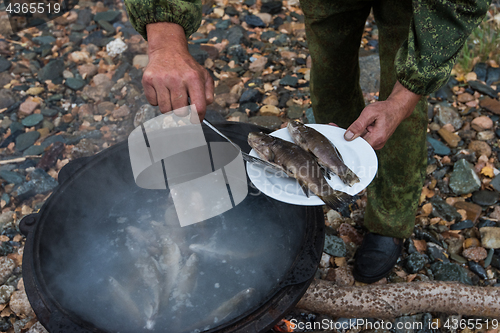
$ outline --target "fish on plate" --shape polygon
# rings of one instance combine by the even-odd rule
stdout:
[[[325,169],[327,173],[337,175],[346,185],[351,186],[357,183],[360,181],[357,175],[350,169],[345,164],[340,153],[332,142],[322,134],[313,128],[309,127],[298,121],[292,120],[287,124],[287,129],[295,143],[303,149],[312,154],[316,158],[319,165]]]
[[[263,133],[251,132],[248,136],[248,143],[257,153],[261,158],[281,168],[287,175],[296,179],[307,196],[309,191],[316,195],[329,206],[334,209],[340,209],[352,202],[353,197],[343,192],[335,190],[328,184],[324,177],[320,167],[313,156],[309,153],[295,144]]]

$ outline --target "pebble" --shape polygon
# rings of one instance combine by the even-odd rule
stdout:
[[[0,109],[8,108],[12,106],[12,105],[16,103],[16,100],[14,95],[10,90],[4,89],[0,89]]]
[[[96,23],[97,22],[101,20],[111,23],[112,23],[118,20],[121,15],[121,13],[120,11],[116,11],[110,10],[111,11],[100,12],[95,14],[93,19]]]
[[[495,90],[494,90],[490,87],[484,84],[479,81],[468,81],[469,86],[474,90],[475,90],[485,95],[487,95],[493,98],[497,98],[497,94]]]
[[[438,130],[438,134],[444,139],[449,146],[454,148],[458,146],[458,144],[461,140],[460,136],[445,129],[445,127],[443,127]]]
[[[434,153],[441,156],[445,156],[450,154],[451,152],[450,148],[440,141],[432,138],[431,137],[427,137],[427,140],[431,145],[434,150]]]
[[[44,82],[47,80],[54,80],[61,76],[65,68],[64,61],[61,59],[55,59],[57,60],[52,60],[43,67],[38,73],[38,79],[40,82]]]
[[[496,135],[494,131],[482,131],[477,134],[477,139],[483,141],[488,141],[494,139]]]
[[[30,131],[32,132],[28,132],[20,134],[16,139],[16,148],[18,151],[22,151],[26,149],[35,143],[36,140],[40,137],[40,133],[36,131]]]
[[[486,259],[484,261],[483,267],[486,268],[491,264],[493,257],[494,253],[494,249],[489,249]]]
[[[141,106],[137,112],[134,117],[134,127],[136,127],[155,117],[156,113],[155,108],[148,103]],[[98,105],[98,109],[100,110],[99,107],[102,103]],[[101,111],[98,112],[102,114]],[[114,104],[113,107],[114,109]]]
[[[468,260],[459,255],[455,253],[451,253],[450,256],[451,259],[461,264],[467,264]]]
[[[472,122],[471,123],[471,127],[478,132],[490,129],[493,127],[493,121],[487,116],[481,116],[474,118]]]
[[[279,82],[280,85],[286,86],[290,86],[294,87],[298,85],[298,78],[290,75],[286,75],[286,76],[282,78]]]
[[[240,105],[241,104],[251,102],[255,103],[259,103],[261,101],[262,95],[257,89],[249,89],[245,91],[244,91],[239,100]]]
[[[466,211],[467,215],[467,219],[471,220],[472,222],[476,222],[482,212],[482,207],[478,205],[471,202],[461,201],[459,201],[454,204],[455,209],[462,209]]]
[[[24,200],[36,194],[43,194],[47,192],[52,191],[58,184],[56,180],[48,175],[44,170],[36,168],[30,175],[31,180],[23,184],[16,186],[13,190],[13,194],[20,200]]]
[[[299,119],[303,117],[304,113],[304,109],[301,107],[297,105],[293,105],[287,109],[287,117],[291,119]]]
[[[434,276],[435,280],[442,281],[456,281],[467,284],[471,285],[473,283],[467,274],[466,269],[454,263],[445,263],[440,261],[431,264],[430,268]]]
[[[477,262],[481,260],[484,260],[487,256],[488,255],[486,249],[482,247],[471,247],[466,249],[462,252],[462,256],[469,260],[472,260]]]
[[[35,126],[42,122],[44,118],[42,114],[32,114],[23,119],[21,122],[24,126],[29,127]]]
[[[330,260],[331,256],[329,254],[325,253],[323,253],[319,264],[321,268],[326,268],[330,266]]]
[[[500,248],[500,228],[498,227],[484,227],[479,229],[479,231],[481,235],[481,243],[484,248],[491,249],[496,249]]]
[[[468,263],[469,267],[470,270],[482,279],[484,280],[488,279],[488,277],[485,270],[484,269],[479,263],[470,260]]]
[[[267,61],[268,63],[268,58],[264,56],[258,58],[249,65],[249,70],[253,72],[262,72],[266,67]]]
[[[472,198],[473,202],[479,205],[484,206],[489,206],[493,205],[498,201],[499,197],[500,194],[497,192],[485,190],[481,190],[473,193]]]
[[[96,75],[98,71],[98,67],[96,65],[92,64],[85,64],[77,66],[79,74],[85,79],[89,79]]]
[[[29,98],[21,104],[19,108],[19,112],[25,115],[29,115],[31,114],[39,107],[40,103],[39,101],[32,98]]]
[[[231,113],[227,119],[228,121],[245,122],[245,123],[248,122],[249,118],[247,114],[239,111],[238,111]],[[253,119],[256,117],[252,118]]]
[[[465,229],[472,228],[474,225],[473,221],[467,219],[456,223],[455,223],[450,226],[450,230],[461,230]]]
[[[457,211],[454,207],[446,203],[442,198],[438,196],[433,196],[430,201],[432,204],[432,216],[439,217],[444,220],[450,222],[455,221],[459,221],[463,218]]]
[[[478,247],[482,244],[481,243],[477,238],[466,238],[463,245],[464,249],[465,249],[473,247]]]
[[[428,243],[427,250],[427,254],[431,260],[431,261],[435,261],[439,260],[443,262],[449,262],[449,261],[446,255],[446,251],[440,246],[436,244],[432,243]]]
[[[0,72],[2,72],[7,71],[11,66],[13,64],[2,56],[0,56]]]
[[[255,15],[246,15],[244,19],[245,22],[251,27],[258,27],[262,28],[266,27],[266,25],[262,20],[261,18]]]
[[[84,80],[77,78],[67,78],[64,85],[73,90],[79,90],[84,87],[86,83]]]
[[[279,101],[277,96],[273,95],[271,95],[267,97],[261,102],[265,105],[279,106]]]
[[[142,68],[146,67],[149,61],[149,59],[148,55],[144,54],[145,55],[138,55],[134,56],[133,61],[133,66],[139,66],[137,67]]]
[[[33,310],[29,302],[26,294],[23,287],[23,290],[15,291],[12,295],[9,304],[10,308],[18,317],[23,318],[35,316]]]
[[[423,269],[426,263],[426,260],[424,256],[417,252],[414,252],[407,257],[405,263],[405,267],[408,273],[412,274],[416,273],[422,269]]]
[[[264,105],[260,110],[260,115],[263,116],[279,116],[280,112],[281,112],[276,106],[270,105]]]
[[[112,112],[113,117],[118,118],[122,118],[127,116],[130,114],[130,110],[128,106],[124,105],[121,106],[121,107],[117,109]]]
[[[15,287],[10,285],[4,285],[0,286],[0,304],[4,304],[8,302],[9,301],[12,294],[15,291]]]
[[[442,126],[446,124],[451,124],[456,131],[462,127],[463,121],[461,117],[458,113],[454,108],[443,103],[437,105],[438,112],[437,113],[434,121]]]
[[[12,274],[16,265],[15,264],[13,260],[8,258],[4,256],[3,256],[1,257],[0,258],[0,284],[4,284],[7,280]]]
[[[487,97],[480,101],[479,105],[483,108],[495,114],[500,115],[500,102],[495,99],[488,97]]]
[[[253,116],[257,115],[260,109],[260,106],[256,103],[243,103],[245,104],[240,104],[239,109],[242,112],[252,117]]]
[[[256,125],[264,127],[270,129],[278,129],[280,128],[282,123],[283,123],[282,119],[280,117],[272,116],[256,116],[249,119],[248,122]]]
[[[24,177],[18,173],[13,171],[3,170],[1,170],[0,173],[0,177],[4,179],[7,183],[20,184],[24,182],[25,181],[25,177]]]
[[[347,254],[347,250],[344,241],[339,237],[331,234],[327,234],[325,237],[325,242],[324,251],[330,255],[334,257],[345,257]]]
[[[472,140],[467,148],[475,152],[477,156],[479,156],[484,155],[488,157],[490,156],[492,151],[490,146],[485,142],[483,141],[478,141],[474,140],[473,142]]]
[[[464,159],[461,159],[454,163],[453,172],[450,177],[449,185],[453,192],[458,195],[467,194],[477,190],[481,187],[481,182],[472,165]]]
[[[361,245],[363,238],[363,236],[359,234],[359,233],[354,227],[347,223],[342,223],[338,229],[338,233],[342,236],[346,236],[349,240],[349,241],[354,243],[357,245]]]

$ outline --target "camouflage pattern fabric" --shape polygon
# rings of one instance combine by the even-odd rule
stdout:
[[[137,32],[140,33],[147,41],[146,25],[150,23],[163,22],[170,22],[178,24],[182,26],[185,32],[187,38],[198,29],[201,23],[202,15],[202,4],[201,0],[125,0],[125,5],[130,21]]]
[[[300,0],[305,16],[307,39],[312,59],[311,82],[311,96],[315,118],[318,123],[333,122],[346,129],[357,118],[365,106],[359,82],[358,50],[366,19],[372,8],[379,33],[379,49],[381,72],[381,82],[379,100],[385,100],[390,94],[397,80],[408,89],[418,94],[428,94],[436,90],[447,81],[457,55],[471,30],[479,24],[488,7],[488,1],[412,1],[408,0],[362,1],[347,0],[343,1]],[[415,214],[425,175],[426,154],[427,104],[424,96],[410,117],[402,122],[383,148],[377,152],[379,163],[378,174],[368,189],[368,204],[366,209],[364,225],[369,231],[387,236],[406,238],[410,236],[414,228]]]

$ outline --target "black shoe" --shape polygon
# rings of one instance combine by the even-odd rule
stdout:
[[[367,233],[364,237],[362,242],[355,255],[355,262],[353,272],[354,277],[357,281],[365,283],[373,283],[385,277],[391,272],[397,261],[402,251],[403,245],[403,239],[395,238],[371,233]]]

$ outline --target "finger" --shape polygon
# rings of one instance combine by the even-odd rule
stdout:
[[[188,113],[188,108],[186,107],[188,104],[188,95],[187,90],[183,87],[179,87],[183,89],[180,89],[170,90],[171,104],[175,114],[180,117],[185,117]]]
[[[378,150],[382,148],[385,144],[386,140],[385,136],[381,133],[377,131],[375,126],[369,126],[368,129],[361,137],[365,140],[371,145],[374,150]]]
[[[172,111],[172,107],[170,97],[170,92],[165,85],[161,82],[159,83],[154,86],[156,91],[159,108],[161,113],[165,113],[171,111]]]
[[[375,120],[375,114],[365,109],[360,115],[356,121],[349,126],[344,135],[344,137],[348,142],[355,139],[363,134],[369,125],[371,125]]]
[[[207,74],[207,77],[205,81],[205,93],[206,103],[207,105],[213,103],[214,99],[214,83],[213,79],[207,70],[206,76]]]
[[[329,125],[337,127],[339,127],[337,124],[333,123],[329,123]]]
[[[200,81],[195,81],[188,87],[188,91],[191,101],[191,103],[195,105],[197,113],[198,113],[199,121],[203,120],[206,112],[206,105],[205,84]],[[196,121],[193,118],[192,121]]]
[[[158,103],[156,91],[152,85],[152,83],[149,78],[145,75],[144,74],[142,81],[146,98],[151,105],[156,106],[158,105]]]

